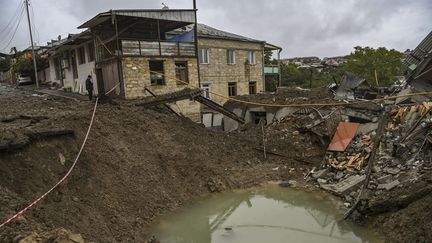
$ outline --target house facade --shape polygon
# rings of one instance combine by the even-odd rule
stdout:
[[[263,92],[265,91],[265,77],[264,54],[264,50],[281,50],[281,48],[271,45],[263,41],[253,39],[224,31],[202,24],[198,24],[198,52],[199,62],[200,84],[201,88],[205,90],[204,96],[221,105],[227,101],[227,97],[231,97],[243,95],[251,95]],[[217,127],[222,126],[222,121],[223,115],[202,105],[201,108],[202,123],[208,127]],[[188,26],[185,31],[193,28],[193,26]]]
[[[160,95],[181,90],[189,85],[207,90],[203,95],[221,105],[228,99],[209,93],[214,92],[227,97],[241,95],[254,94],[264,91],[264,68],[263,61],[265,42],[218,30],[202,24],[197,24],[197,35],[195,39],[195,10],[184,10],[112,10],[97,15],[80,26],[86,31],[76,35],[71,35],[62,40],[55,41],[47,52],[49,63],[49,76],[52,81],[75,92],[86,93],[85,80],[88,75],[92,75],[96,93],[103,94],[112,89],[111,96],[118,96],[128,99],[135,99],[152,95]],[[186,116],[197,122],[202,122],[209,126],[221,126],[222,115],[207,108],[194,100],[183,100],[169,104],[173,110]]]
[[[90,74],[93,79],[95,87],[95,92],[97,95],[97,78],[95,74],[95,50],[92,36],[89,31],[85,31],[79,34],[70,34],[66,39],[54,40],[47,45],[50,47],[45,54],[44,57],[48,60],[49,68],[46,69],[39,72],[39,79],[57,83],[64,88],[76,93],[87,94],[85,87],[85,81]]]

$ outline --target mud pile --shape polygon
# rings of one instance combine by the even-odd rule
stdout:
[[[68,179],[35,207],[25,214],[19,219],[4,227],[0,233],[0,242],[6,242],[21,239],[35,232],[39,235],[62,228],[72,232],[81,234],[86,241],[143,241],[147,239],[146,227],[157,216],[169,210],[174,209],[195,198],[211,192],[237,188],[249,187],[266,181],[279,179],[279,172],[272,169],[289,162],[288,158],[264,160],[260,151],[255,150],[256,145],[247,140],[220,132],[208,130],[186,119],[181,119],[175,116],[152,110],[136,107],[133,103],[124,101],[115,101],[109,104],[99,104],[94,125],[85,149],[76,168]],[[49,137],[32,141],[13,151],[3,151],[0,155],[0,214],[2,220],[15,213],[47,190],[62,177],[70,166],[84,137],[91,115],[93,103],[71,101],[33,94],[3,87],[0,99],[2,106],[0,118],[18,117],[22,115],[35,117],[43,115],[46,119],[31,123],[30,120],[17,119],[0,123],[2,134],[10,134],[2,141],[12,141],[28,131],[38,130],[43,127],[68,129],[74,131],[74,135]]]

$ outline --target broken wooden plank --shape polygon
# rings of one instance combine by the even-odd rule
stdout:
[[[216,111],[236,121],[240,123],[240,124],[244,124],[245,122],[245,120],[241,117],[238,116],[233,112],[220,105],[213,101],[202,96],[196,96],[194,99],[202,104],[203,104]]]
[[[173,113],[180,117],[184,117],[183,115],[178,113],[171,108],[170,106],[165,103],[163,105],[169,110]],[[146,87],[145,90],[146,91],[152,95],[153,97],[157,97],[151,90]]]
[[[185,89],[178,91],[170,93],[168,93],[151,98],[143,102],[136,104],[136,106],[142,106],[146,107],[155,106],[161,104],[172,103],[178,101],[187,99],[191,99],[191,100],[198,96],[202,95],[202,91],[199,89],[195,89],[185,88]]]

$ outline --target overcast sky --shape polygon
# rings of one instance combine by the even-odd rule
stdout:
[[[393,48],[403,51],[408,48],[413,49],[432,29],[432,0],[416,0],[412,1],[402,0],[197,0],[198,6],[198,21],[216,28],[264,41],[283,47],[282,57],[307,56],[317,56],[321,57],[343,55],[349,54],[355,45]],[[99,13],[111,9],[140,8],[161,8],[162,1],[171,8],[192,8],[192,0],[35,0],[31,0],[31,10],[34,10],[35,40],[39,44],[44,44],[52,38],[56,38],[60,33],[63,37],[68,33],[78,33],[77,26]],[[0,52],[9,52],[11,46],[15,46],[19,49],[24,49],[30,43],[27,30],[28,26],[24,15],[15,36],[8,46],[13,34],[15,21],[8,27],[8,23],[24,0],[0,0]]]

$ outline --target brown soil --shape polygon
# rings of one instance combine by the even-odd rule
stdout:
[[[298,181],[314,167],[319,166],[326,150],[314,135],[309,133],[302,134],[297,132],[299,126],[310,123],[313,119],[303,116],[298,119],[287,118],[278,124],[268,125],[265,131],[268,138],[266,142],[269,153],[267,159],[263,159],[261,128],[252,126],[243,128],[240,132],[226,133],[207,129],[186,119],[179,118],[162,109],[147,109],[136,107],[133,101],[115,100],[98,106],[95,122],[87,144],[77,166],[68,179],[35,207],[0,231],[0,242],[16,241],[36,231],[46,242],[54,242],[60,231],[64,235],[80,233],[86,241],[109,242],[144,242],[148,237],[146,230],[156,217],[209,193],[238,188],[246,188],[273,180],[293,179]],[[45,96],[32,96],[30,92],[0,86],[0,118],[20,115],[47,116],[43,120],[31,122],[18,119],[8,123],[0,122],[0,143],[9,140],[18,140],[30,131],[46,128],[73,129],[76,135],[34,140],[19,150],[0,153],[0,221],[12,215],[47,190],[62,177],[70,166],[84,137],[94,103],[73,101]],[[431,212],[432,198],[427,190],[431,184],[430,175],[411,186],[397,189],[375,200],[368,208],[368,221],[385,236],[387,242],[432,242],[431,227]],[[334,123],[325,128],[316,127],[317,132],[326,136],[333,134]]]
[[[178,207],[197,197],[210,193],[229,189],[251,187],[270,180],[277,180],[283,177],[295,178],[303,175],[292,171],[287,172],[292,166],[297,167],[297,162],[285,157],[263,158],[262,152],[254,149],[259,146],[245,136],[209,130],[188,120],[158,111],[136,107],[133,102],[117,101],[99,105],[94,125],[86,147],[76,168],[68,179],[35,207],[29,211],[21,218],[6,226],[0,233],[0,242],[7,242],[34,231],[50,231],[57,228],[63,228],[81,234],[85,240],[96,240],[101,242],[124,241],[143,241],[147,238],[146,227],[156,216]],[[0,155],[0,213],[2,220],[11,215],[51,187],[69,168],[83,139],[91,114],[93,103],[87,102],[78,102],[44,96],[37,97],[23,91],[11,90],[7,92],[3,90],[0,100],[2,104],[0,117],[20,115],[43,115],[49,117],[42,122],[52,127],[60,127],[75,130],[75,137],[67,136],[34,141],[22,149]],[[18,119],[15,125],[1,123],[2,130],[20,134],[38,124],[23,124]],[[66,159],[65,166],[60,162],[63,155]]]

